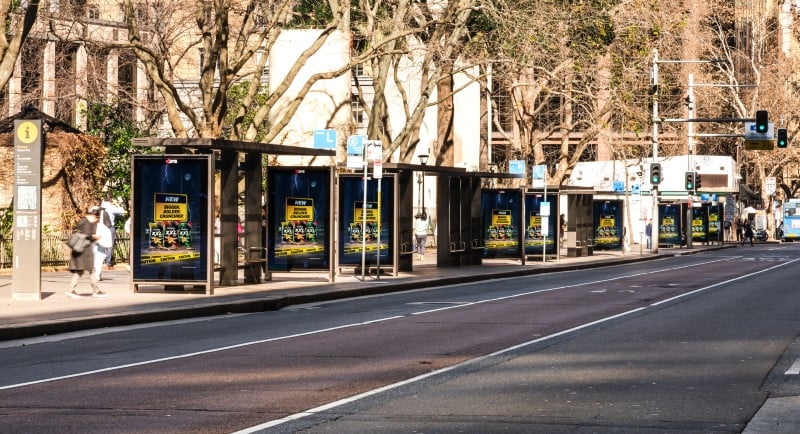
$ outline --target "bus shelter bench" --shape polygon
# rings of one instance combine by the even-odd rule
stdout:
[[[416,249],[413,244],[408,242],[403,242],[405,243],[401,243],[399,255],[402,257],[403,256],[408,256],[413,255],[416,251]]]
[[[471,250],[475,251],[478,250],[484,250],[485,248],[485,244],[483,240],[479,239],[473,239],[471,245]]]
[[[465,252],[466,250],[466,243],[464,242],[451,242],[449,248],[449,253],[452,255],[459,255]]]

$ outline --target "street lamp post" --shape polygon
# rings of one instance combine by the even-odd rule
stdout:
[[[426,214],[425,209],[425,172],[424,167],[427,164],[429,156],[428,154],[420,154],[418,157],[423,168],[421,175],[421,179],[420,183],[421,187],[420,201],[421,205],[421,212]]]

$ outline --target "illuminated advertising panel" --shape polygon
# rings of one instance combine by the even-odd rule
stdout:
[[[162,155],[158,156],[136,155],[133,159],[133,199],[131,256],[133,281],[154,282],[205,282],[209,275],[209,257],[210,211],[209,174],[211,166],[210,155]]]

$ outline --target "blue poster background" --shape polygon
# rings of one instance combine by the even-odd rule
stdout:
[[[708,205],[704,204],[700,207],[691,209],[693,217],[692,222],[692,241],[707,242],[708,240]]]
[[[526,226],[524,234],[525,238],[525,250],[526,254],[541,254],[543,241],[540,225],[531,225],[532,221],[536,222],[536,217],[540,216],[541,202],[550,202],[550,214],[548,218],[548,230],[546,234],[546,253],[556,253],[557,224],[558,220],[557,195],[547,195],[546,201],[542,194],[525,194],[525,211],[527,218],[523,220]]]
[[[660,221],[658,230],[659,240],[659,244],[681,245],[681,233],[683,232],[682,228],[684,227],[681,209],[683,208],[679,205],[659,205],[659,215]]]
[[[594,210],[593,214],[594,238],[594,250],[613,250],[622,248],[622,236],[623,232],[622,217],[622,201],[612,200],[608,201],[595,201],[593,205]]]
[[[339,232],[339,263],[343,265],[360,265],[362,260],[363,242],[361,236],[361,221],[363,217],[359,211],[364,198],[364,184],[362,176],[340,176],[339,181],[340,189],[339,214],[340,227]],[[393,251],[395,247],[392,242],[394,234],[393,217],[395,213],[394,202],[394,176],[385,174],[380,180],[381,184],[381,205],[379,211],[377,207],[378,197],[377,192],[378,180],[370,179],[367,184],[367,208],[370,213],[367,220],[366,261],[370,265],[376,263],[378,248],[378,227],[369,216],[380,211],[380,264],[393,265]]]
[[[133,204],[132,277],[134,281],[206,281],[208,266],[207,238],[209,233],[208,156],[135,156],[133,160]],[[161,210],[165,203],[174,203],[180,211],[177,220],[165,220]]]
[[[303,168],[282,167],[269,169],[267,173],[267,185],[269,197],[269,210],[267,214],[268,236],[268,269],[276,271],[290,271],[294,269],[328,269],[330,263],[329,240],[330,232],[328,227],[330,203],[330,170],[326,168]],[[293,214],[302,214],[303,218],[292,218]],[[303,211],[302,213],[293,211],[296,209]]]
[[[520,258],[520,243],[521,213],[522,201],[520,192],[515,190],[486,189],[481,191],[481,207],[482,225],[484,229],[485,257]]]

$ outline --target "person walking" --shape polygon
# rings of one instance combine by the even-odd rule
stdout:
[[[428,229],[428,222],[426,213],[423,212],[416,215],[415,226],[415,235],[417,247],[418,259],[420,260],[424,260],[425,246],[427,237]]]
[[[114,255],[114,247],[116,240],[115,222],[117,217],[122,217],[126,214],[125,210],[114,202],[111,194],[106,194],[105,199],[101,202],[100,207],[103,209],[104,213],[100,221],[110,228],[111,232],[111,244],[107,249],[105,260],[105,262],[109,270],[113,270],[116,263]]]
[[[103,269],[103,265],[107,257],[111,255],[114,240],[113,233],[113,224],[106,210],[101,206],[95,233],[97,237],[96,242],[92,244],[94,257],[93,264],[93,273],[98,281],[102,280],[101,276]],[[109,269],[113,269],[111,266]]]
[[[742,246],[749,240],[750,245],[753,246],[754,231],[753,230],[752,225],[749,220],[744,223],[744,236],[742,242]]]
[[[94,251],[93,244],[80,252],[72,251],[69,263],[69,270],[72,274],[69,291],[65,294],[71,298],[79,298],[83,296],[75,291],[80,278],[85,272],[89,273],[91,287],[93,291],[91,295],[95,298],[101,298],[107,295],[100,290],[97,277],[93,272],[94,266]],[[76,227],[76,231],[82,234],[94,244],[100,238],[96,234],[97,226],[102,209],[98,206],[92,206],[87,212],[85,216],[81,218]]]

